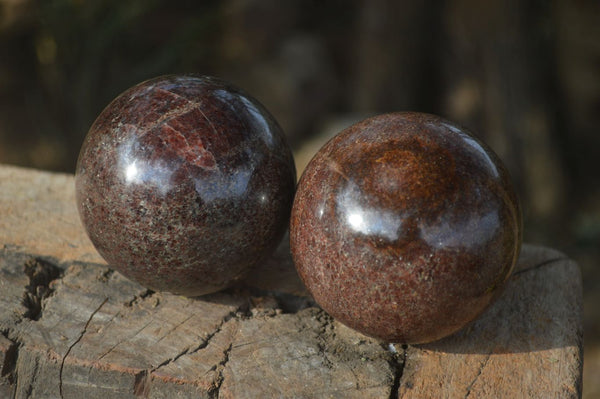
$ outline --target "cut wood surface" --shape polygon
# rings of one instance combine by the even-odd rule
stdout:
[[[149,291],[108,268],[93,248],[79,222],[74,199],[73,176],[0,165],[0,398],[315,398],[481,398],[560,398],[581,396],[582,350],[582,287],[578,265],[556,250],[525,244],[517,268],[497,302],[478,319],[456,334],[433,344],[409,346],[388,345],[355,332],[334,321],[308,297],[295,272],[285,240],[273,257],[258,268],[244,283],[223,292],[196,299]]]

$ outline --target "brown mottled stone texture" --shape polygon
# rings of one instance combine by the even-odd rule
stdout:
[[[98,251],[112,267],[149,288],[190,296],[195,296],[217,291],[240,279],[252,267],[267,257],[279,243],[287,226],[296,180],[293,158],[280,127],[266,109],[253,98],[224,82],[213,78],[189,75],[161,77],[141,83],[120,95],[101,113],[90,129],[83,145],[77,165],[76,182],[77,201],[81,218],[89,236]]]
[[[418,343],[433,341],[453,333],[475,318],[490,304],[506,281],[518,257],[521,241],[521,217],[519,205],[507,172],[493,152],[465,130],[437,116],[418,113],[394,113],[371,118],[349,127],[327,143],[310,162],[300,180],[292,212],[290,231],[291,248],[299,275],[317,302],[336,319],[365,334],[391,342]]]

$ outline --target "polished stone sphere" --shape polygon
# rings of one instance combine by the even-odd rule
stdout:
[[[437,116],[419,113],[394,113],[374,117],[351,126],[329,141],[313,158],[301,177],[294,202],[290,225],[290,242],[295,264],[301,278],[317,303],[337,320],[369,336],[396,343],[423,343],[439,339],[456,331],[475,318],[491,303],[511,273],[519,254],[521,239],[521,213],[516,195],[506,170],[493,152],[466,130]]]
[[[269,255],[281,240],[288,224],[296,180],[293,158],[281,128],[265,108],[253,98],[227,83],[214,78],[191,75],[161,77],[144,82],[124,92],[105,108],[90,128],[81,150],[76,170],[76,198],[81,219],[93,244],[109,265],[126,276],[153,290],[162,290],[188,296],[202,295],[222,289],[243,277],[248,270]]]

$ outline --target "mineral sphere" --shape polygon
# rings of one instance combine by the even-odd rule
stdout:
[[[215,78],[191,75],[161,77],[144,82],[124,92],[105,108],[90,128],[80,152],[76,170],[76,199],[81,219],[94,246],[111,267],[148,288],[189,296],[197,296],[221,290],[242,277],[253,266],[268,256],[281,240],[287,227],[296,183],[296,175],[292,154],[279,125],[259,102],[235,87]]]
[[[507,172],[495,154],[467,131],[440,117],[418,113],[393,113],[367,119],[344,130],[326,144],[309,163],[300,180],[293,206],[290,227],[290,242],[295,264],[301,278],[318,304],[336,319],[362,333],[388,342],[419,343],[433,341],[453,333],[478,316],[493,300],[511,272],[519,254],[521,239],[521,216],[519,204]]]

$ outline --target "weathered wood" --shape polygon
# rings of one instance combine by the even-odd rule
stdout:
[[[404,397],[577,397],[581,395],[582,335],[581,280],[578,267],[562,254],[551,249],[525,245],[517,269],[499,300],[476,321],[456,335],[432,344],[417,346],[389,346],[356,333],[331,319],[308,298],[293,268],[286,243],[240,286],[198,300],[152,292],[110,270],[95,252],[80,225],[74,204],[72,176],[1,166],[0,171],[0,385],[0,397],[31,398],[159,398],[352,397],[361,398]]]
[[[582,350],[582,311],[581,284],[576,265],[559,252],[540,247],[525,246],[518,266],[501,298],[476,321],[455,335],[435,343],[408,349],[407,356],[410,360],[405,366],[401,381],[400,397],[413,397],[413,392],[432,393],[432,382],[436,381],[448,387],[449,397],[527,397],[560,398],[581,396]]]

